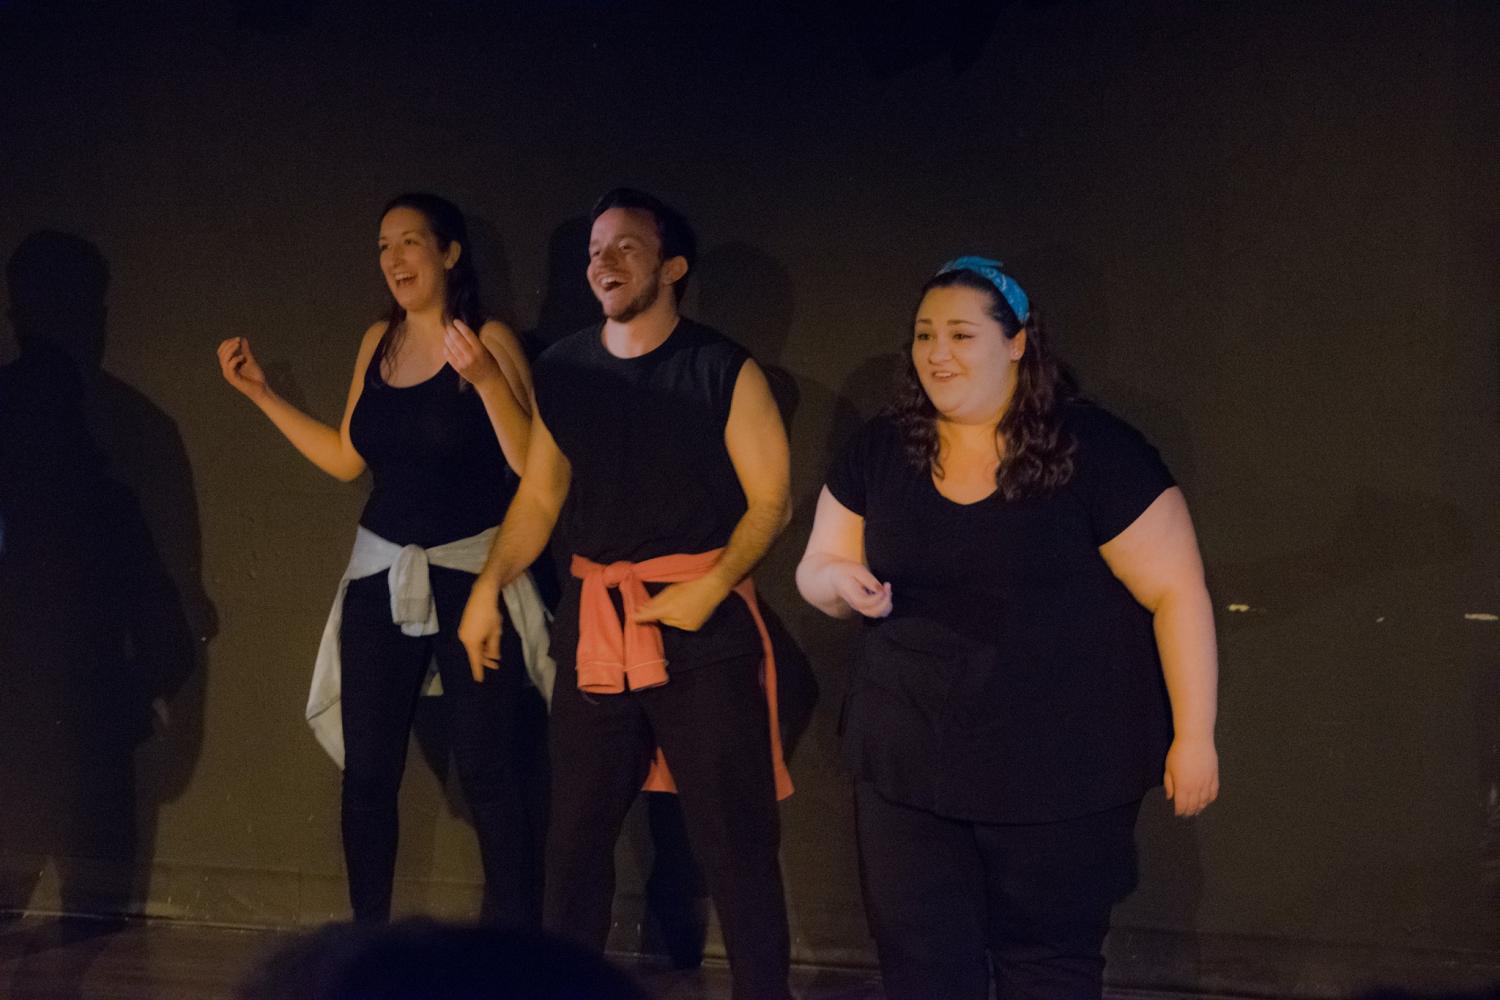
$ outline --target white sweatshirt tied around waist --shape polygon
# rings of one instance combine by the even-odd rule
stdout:
[[[477,574],[483,567],[498,527],[493,527],[477,535],[425,549],[416,545],[399,546],[360,526],[357,530],[352,556],[340,582],[319,646],[305,716],[320,744],[342,769],[344,762],[344,744],[340,706],[341,692],[340,634],[344,599],[349,581],[387,572],[393,620],[407,636],[435,635],[439,628],[429,575],[430,565]],[[502,590],[506,613],[506,627],[515,629],[521,641],[527,676],[550,704],[556,669],[548,648],[548,625],[550,617],[529,574],[523,574]],[[441,694],[441,683],[435,669],[430,669],[423,694]]]

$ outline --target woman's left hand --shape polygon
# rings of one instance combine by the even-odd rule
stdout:
[[[444,340],[445,357],[448,363],[466,380],[478,388],[490,383],[495,379],[503,380],[504,376],[497,361],[475,332],[460,320],[454,319],[447,325]]]
[[[1219,787],[1219,770],[1217,754],[1212,740],[1189,740],[1175,739],[1167,755],[1163,780],[1166,796],[1174,802],[1176,816],[1191,817],[1200,813],[1217,798]]]

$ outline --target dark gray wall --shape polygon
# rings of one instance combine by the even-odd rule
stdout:
[[[222,922],[292,925],[342,914],[336,774],[300,721],[308,670],[364,494],[312,470],[218,376],[212,349],[223,336],[248,335],[286,393],[329,420],[339,413],[359,332],[381,308],[373,232],[382,199],[406,187],[445,192],[470,212],[493,309],[543,342],[578,322],[583,239],[576,219],[602,189],[625,181],[660,192],[696,220],[705,254],[687,305],[779,367],[792,418],[797,519],[757,576],[811,666],[795,697],[821,692],[795,753],[783,853],[798,957],[829,962],[870,961],[857,887],[849,798],[832,735],[850,632],[800,604],[790,579],[832,449],[878,404],[920,281],[960,251],[1003,255],[1032,293],[1089,390],[1156,440],[1191,501],[1221,614],[1223,798],[1203,819],[1182,824],[1153,798],[1140,821],[1143,886],[1118,912],[1112,975],[1122,982],[1329,996],[1387,982],[1460,989],[1500,975],[1500,622],[1500,300],[1494,279],[1500,259],[1500,17],[1491,3],[1067,4],[825,5],[823,14],[769,5],[669,14],[665,5],[576,0],[523,14],[465,4],[209,3],[182,15],[160,6],[0,3],[0,253],[47,229],[79,238],[53,247],[66,265],[95,248],[108,268],[107,314],[80,321],[104,352],[72,403],[152,543],[115,591],[154,609],[155,632],[197,636],[123,694],[82,673],[57,677],[57,642],[88,609],[3,608],[10,784],[52,788],[56,825],[16,821],[0,857],[10,906],[128,910]],[[414,754],[403,802],[402,905],[461,916],[472,911],[478,867],[471,836],[433,770]],[[622,847],[621,946],[632,948],[649,840],[637,825]],[[111,717],[137,713],[104,749],[46,727],[79,707]],[[22,504],[61,484],[13,463],[0,494]],[[80,448],[42,435],[11,446],[83,468]],[[137,817],[133,841],[88,833],[120,801]],[[89,299],[89,281],[42,259],[61,299]],[[68,766],[34,750],[53,739]]]

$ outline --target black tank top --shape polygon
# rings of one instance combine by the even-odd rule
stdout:
[[[363,391],[351,417],[350,438],[371,471],[374,486],[359,523],[389,541],[402,545],[415,544],[424,548],[469,537],[499,523],[515,491],[517,479],[507,465],[479,393],[446,364],[430,379],[408,387],[390,387],[380,373],[386,342],[383,338],[368,366]]]
[[[748,354],[743,348],[706,326],[683,318],[665,343],[640,358],[616,358],[603,347],[600,325],[593,325],[551,346],[536,363],[537,410],[571,467],[571,483],[559,527],[564,550],[604,563],[620,560],[636,562],[663,555],[702,552],[725,546],[747,505],[725,445],[724,434],[736,381]],[[669,669],[681,669],[759,651],[759,636],[742,600],[731,594],[696,634],[662,628]],[[578,581],[568,578],[554,627],[555,651],[576,645]]]
[[[539,413],[571,466],[572,477],[561,526],[570,550],[599,562],[640,561],[661,555],[699,552],[724,546],[747,506],[725,446],[724,435],[735,382],[748,353],[721,334],[684,318],[665,342],[642,357],[617,359],[604,348],[598,324],[554,344],[537,362],[536,388]]]

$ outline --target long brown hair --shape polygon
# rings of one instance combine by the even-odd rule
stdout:
[[[1008,341],[1024,330],[1027,344],[1018,365],[1016,383],[1009,403],[996,428],[999,457],[997,488],[1006,501],[1053,492],[1067,483],[1073,475],[1077,442],[1062,426],[1060,406],[1078,397],[1077,385],[1071,373],[1049,353],[1044,327],[1034,308],[1023,324],[989,280],[969,271],[958,270],[939,273],[924,284],[918,301],[934,288],[960,286],[985,293],[990,316],[998,322]],[[902,431],[907,457],[917,468],[942,474],[936,410],[923,388],[908,349],[895,400],[885,409]]]

